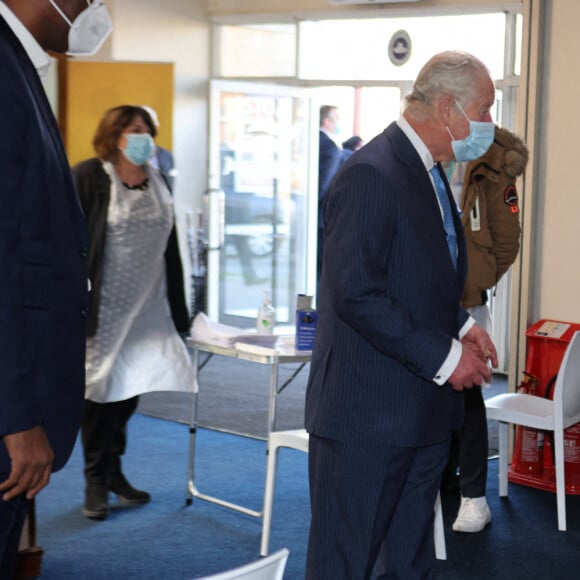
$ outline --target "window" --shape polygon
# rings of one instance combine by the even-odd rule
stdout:
[[[217,27],[219,39],[217,43],[218,65],[218,76],[227,77],[293,77],[296,73],[295,47],[296,43],[296,28],[294,24],[256,24],[254,25],[226,26]]]
[[[217,25],[216,64],[215,76],[237,78],[247,77],[264,78],[294,77],[306,81],[403,81],[415,78],[420,68],[433,53],[451,49],[465,50],[481,58],[490,69],[494,78],[503,79],[505,50],[506,12],[484,14],[427,16],[417,17],[306,21],[295,23],[248,24],[236,25]],[[388,57],[388,47],[393,34],[404,29],[411,39],[412,50],[410,59],[402,66],[393,65]],[[513,70],[519,72],[519,50],[516,55]],[[521,36],[521,17],[516,20],[516,27]]]

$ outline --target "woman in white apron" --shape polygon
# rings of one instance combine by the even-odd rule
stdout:
[[[85,412],[81,428],[86,480],[84,514],[91,519],[105,519],[109,512],[108,495],[112,490],[124,504],[143,504],[150,501],[149,493],[132,487],[121,470],[121,459],[126,447],[126,425],[137,406],[139,394],[151,391],[192,389],[193,375],[189,355],[179,333],[189,329],[189,315],[185,301],[182,270],[174,221],[172,198],[162,177],[148,162],[155,150],[156,126],[143,108],[125,105],[107,111],[99,124],[93,143],[97,156],[74,166],[73,173],[89,229],[89,265],[91,284],[87,342]]]

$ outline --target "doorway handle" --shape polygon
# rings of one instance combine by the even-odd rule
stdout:
[[[221,250],[224,244],[225,236],[225,195],[223,191],[218,189],[210,189],[205,192],[208,221],[208,251]]]

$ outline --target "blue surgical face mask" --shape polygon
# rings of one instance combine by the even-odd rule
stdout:
[[[456,161],[470,161],[478,158],[485,154],[493,142],[495,133],[495,126],[493,122],[481,122],[473,121],[468,118],[460,104],[456,100],[456,105],[469,122],[470,131],[467,137],[461,140],[455,140],[448,126],[447,129],[452,140],[451,144]]]
[[[153,139],[149,133],[126,133],[124,136],[127,142],[126,147],[120,147],[121,151],[128,160],[135,165],[144,165],[153,155],[155,151],[155,144]]]

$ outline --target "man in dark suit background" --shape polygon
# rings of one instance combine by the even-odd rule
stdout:
[[[156,144],[154,156],[150,160],[151,165],[160,172],[172,193],[175,193],[175,178],[178,172],[175,166],[174,158],[172,152]],[[159,130],[160,124],[157,113],[152,107],[145,105],[141,105],[141,108],[145,109],[150,115],[157,130]]]
[[[319,163],[318,186],[318,229],[317,252],[317,280],[319,280],[321,272],[324,240],[324,206],[326,197],[332,181],[342,161],[342,151],[335,142],[332,137],[337,127],[338,119],[338,107],[331,105],[321,105],[319,112]]]
[[[474,323],[460,303],[466,271],[465,242],[458,213],[439,165],[441,161],[479,156],[493,141],[490,112],[496,94],[487,68],[473,56],[455,51],[437,54],[421,70],[399,118],[341,166],[326,197],[324,258],[317,302],[319,318],[306,398],[305,425],[310,434],[309,469],[312,515],[306,573],[307,580],[348,580],[369,578],[383,542],[377,577],[410,580],[430,578],[434,561],[433,536],[434,505],[448,453],[452,428],[462,421],[463,399],[458,392],[491,378],[488,361],[497,366],[496,350],[488,334]],[[444,210],[450,218],[444,225]],[[436,194],[436,180],[441,186]]]
[[[88,284],[86,251],[87,241],[85,227],[59,131],[39,76],[51,64],[46,50],[62,53],[90,54],[100,47],[111,30],[111,22],[104,5],[87,4],[86,0],[4,0],[0,5],[0,108],[4,116],[0,142],[0,305],[0,578],[8,580],[13,577],[22,526],[32,498],[48,484],[51,472],[59,469],[67,462],[76,438],[84,402],[84,367]],[[82,20],[77,27],[74,19],[84,12]]]

